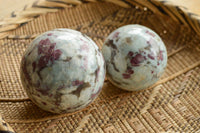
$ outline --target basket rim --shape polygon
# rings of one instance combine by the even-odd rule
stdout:
[[[155,13],[159,15],[166,15],[177,21],[181,24],[185,24],[186,25],[192,29],[199,35],[200,35],[200,16],[191,11],[185,6],[183,6],[183,2],[174,2],[171,0],[151,0],[153,1],[147,0],[143,1],[143,0],[105,0],[102,2],[110,2],[125,8],[137,8],[142,8],[147,9],[143,7],[146,7]],[[58,0],[54,1],[54,0],[50,1],[44,0],[32,0],[29,5],[25,5],[24,9],[18,9],[19,11],[17,12],[13,11],[10,16],[2,20],[0,20],[0,39],[2,39],[8,37],[9,33],[13,30],[30,21],[34,20],[35,17],[50,12],[56,12],[64,8],[73,8],[73,7],[81,4],[85,4],[86,3],[82,0],[72,0],[65,2],[65,0]],[[90,0],[86,2],[98,2],[95,0]]]

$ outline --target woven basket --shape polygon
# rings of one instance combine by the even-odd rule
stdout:
[[[103,0],[105,1],[87,0],[82,1],[78,0],[42,0],[38,1],[30,0],[30,3],[24,5],[16,11],[11,11],[7,18],[0,19],[0,115],[0,132],[2,131],[11,133],[15,131],[21,133],[49,133],[53,132],[64,133],[79,132],[90,133],[113,133],[122,132],[129,133],[136,132],[140,133],[151,132],[200,132],[200,61],[200,17],[191,10],[185,7],[183,2],[178,1],[174,2],[171,0],[157,0],[153,1],[147,0]],[[58,28],[69,28],[77,30],[86,34],[92,38],[101,49],[104,39],[115,29],[126,24],[140,24],[149,27],[159,34],[165,43],[168,51],[168,65],[164,74],[158,82],[148,89],[137,92],[129,92],[118,89],[106,80],[102,91],[99,97],[91,104],[86,108],[77,112],[59,115],[54,114],[43,111],[30,101],[22,87],[19,75],[19,66],[22,55],[25,49],[36,36],[46,31]],[[184,0],[186,6],[188,1]]]

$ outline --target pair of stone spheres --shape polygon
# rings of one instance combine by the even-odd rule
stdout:
[[[21,62],[20,73],[22,84],[31,100],[39,107],[47,111],[55,113],[60,113],[73,112],[82,109],[91,103],[98,95],[103,87],[106,72],[107,70],[107,76],[110,82],[119,88],[130,91],[134,91],[144,89],[155,83],[163,73],[167,63],[167,54],[165,46],[160,37],[152,30],[143,26],[137,25],[128,25],[119,28],[112,32],[107,38],[102,49],[102,53],[94,42],[87,36],[77,31],[69,29],[57,29],[46,32],[42,34],[32,41],[32,42],[26,49]]]

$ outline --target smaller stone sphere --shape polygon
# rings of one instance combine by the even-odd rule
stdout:
[[[119,28],[114,31],[109,35],[104,43],[102,50],[103,55],[106,63],[107,75],[108,78],[111,83],[119,88],[130,91],[135,91],[139,90],[144,89],[154,84],[161,76],[167,64],[167,53],[166,48],[163,42],[159,36],[155,32],[148,28],[140,25],[133,24],[131,25],[127,25]]]
[[[77,31],[68,29],[56,29],[44,33],[33,40],[26,50],[21,62],[21,68],[20,72],[22,84],[26,91],[29,97],[36,105],[45,110],[55,113],[63,113],[76,111],[81,109],[85,107],[95,99],[100,92],[102,88],[104,82],[105,74],[105,65],[103,57],[99,49],[95,43],[91,39],[85,35]]]

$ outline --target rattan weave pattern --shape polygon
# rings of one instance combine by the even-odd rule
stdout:
[[[169,17],[164,16],[160,16],[145,8],[132,8],[126,9],[110,3],[90,3],[88,4],[83,4],[74,8],[66,9],[53,13],[48,13],[39,17],[11,32],[7,38],[0,40],[0,101],[0,112],[4,118],[16,132],[97,132],[103,132],[107,133],[112,132],[138,132],[142,133],[147,132],[200,132],[200,91],[199,87],[200,75],[200,54],[199,50],[200,38],[191,28],[180,24]],[[22,54],[26,47],[33,39],[36,36],[43,32],[56,28],[70,28],[78,30],[90,36],[97,44],[101,48],[104,40],[110,32],[120,26],[133,23],[138,23],[149,27],[156,31],[162,38],[167,46],[168,54],[168,65],[164,75],[156,84],[147,90],[136,92],[129,92],[123,91],[115,87],[106,80],[102,91],[99,97],[89,106],[83,110],[74,113],[57,115],[46,112],[40,109],[29,100],[22,87],[19,76],[19,66]]]

